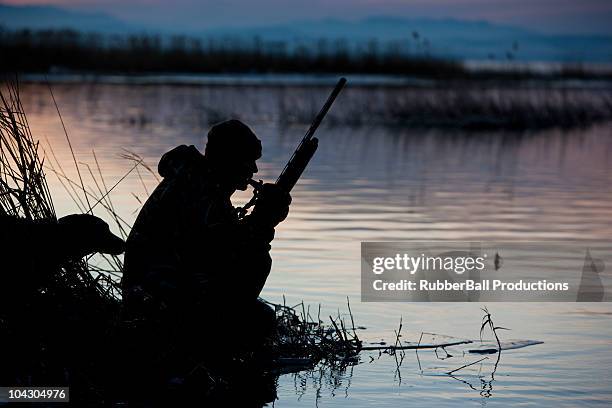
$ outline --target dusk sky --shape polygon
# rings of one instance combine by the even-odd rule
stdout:
[[[355,19],[376,15],[388,15],[406,17],[452,18],[487,21],[524,27],[543,32],[560,33],[601,33],[612,34],[612,1],[608,0],[402,0],[227,0],[220,1],[208,0],[138,0],[132,1],[114,0],[0,0],[2,3],[11,5],[46,4],[87,11],[101,11],[124,20],[164,28],[202,29],[224,26],[255,26],[309,19],[336,18]]]

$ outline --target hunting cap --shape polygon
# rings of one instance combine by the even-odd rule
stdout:
[[[250,128],[242,122],[236,119],[232,119],[214,125],[208,133],[208,138],[205,150],[205,156],[210,159],[220,159],[231,160],[235,159],[242,160],[256,160],[260,158],[262,153],[262,147],[261,142]]]

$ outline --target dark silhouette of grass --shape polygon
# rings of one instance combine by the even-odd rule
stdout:
[[[587,126],[612,120],[612,90],[608,88],[598,89],[589,89],[549,86],[545,84],[519,87],[511,83],[486,85],[478,83],[465,83],[458,81],[453,83],[437,84],[419,87],[414,86],[377,88],[352,86],[346,90],[346,94],[341,103],[337,104],[326,119],[327,124],[350,126],[364,126],[379,125],[429,129],[434,128],[480,131],[503,130],[519,131],[558,128],[566,129]],[[285,124],[298,123],[307,123],[314,114],[312,106],[316,106],[316,100],[321,98],[322,91],[305,88],[295,88],[279,97],[279,117]]]
[[[594,72],[579,64],[569,64],[550,72],[539,72],[524,68],[499,69],[483,68],[476,70],[467,69],[459,60],[432,56],[429,40],[413,32],[413,38],[382,43],[374,39],[361,43],[351,43],[345,39],[328,40],[322,39],[307,42],[263,40],[256,36],[252,38],[199,38],[177,35],[168,37],[152,34],[110,35],[84,33],[69,29],[32,30],[28,29],[8,30],[0,27],[0,72],[79,72],[128,74],[149,73],[323,73],[400,75],[436,79],[487,80],[562,79],[612,79],[612,72]],[[409,53],[405,46],[410,40],[417,45]],[[515,51],[508,51],[507,61],[513,61]]]
[[[250,41],[237,39],[212,39],[204,40],[182,36],[165,38],[155,35],[138,35],[110,36],[95,34],[85,34],[70,30],[44,30],[36,31],[24,29],[15,31],[0,30],[0,54],[4,58],[0,69],[21,72],[48,72],[58,69],[95,72],[132,73],[152,72],[217,73],[284,73],[288,72],[397,74],[437,78],[465,76],[466,72],[462,65],[455,61],[433,57],[424,51],[416,55],[407,55],[397,48],[380,46],[374,40],[363,49],[357,50],[350,49],[346,41],[329,42],[323,39],[313,46],[275,41],[265,41],[255,38]]]

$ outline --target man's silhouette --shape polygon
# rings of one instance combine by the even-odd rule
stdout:
[[[169,352],[164,363],[176,357],[176,353],[190,354],[189,358],[199,358],[200,351],[211,351],[214,343],[216,349],[257,347],[270,332],[275,322],[274,311],[257,300],[271,268],[270,243],[274,236],[274,229],[288,214],[290,196],[271,184],[265,184],[251,214],[240,219],[229,198],[237,190],[246,190],[249,180],[258,170],[255,161],[261,157],[261,143],[252,131],[237,119],[214,125],[209,132],[204,156],[193,146],[180,146],[165,154],[159,162],[158,170],[163,179],[142,208],[127,241],[123,281],[125,324],[133,328],[129,338],[140,354],[148,346],[150,353],[157,357]]]

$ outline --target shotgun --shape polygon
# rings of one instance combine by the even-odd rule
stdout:
[[[298,181],[317,149],[318,145],[318,140],[314,134],[333,104],[335,100],[347,82],[345,78],[341,77],[321,109],[315,117],[308,130],[279,176],[275,183],[288,193],[290,192]],[[257,193],[263,184],[263,181],[256,181],[250,178],[249,183],[254,189],[254,196],[245,206],[239,209],[239,217],[246,215],[246,210],[256,203]]]
[[[313,121],[308,130],[284,168],[275,183],[287,192],[290,192],[297,182],[316,151],[318,144],[318,139],[314,137],[314,134],[321,123],[337,97],[347,82],[345,78],[341,78],[338,82],[325,103]]]

